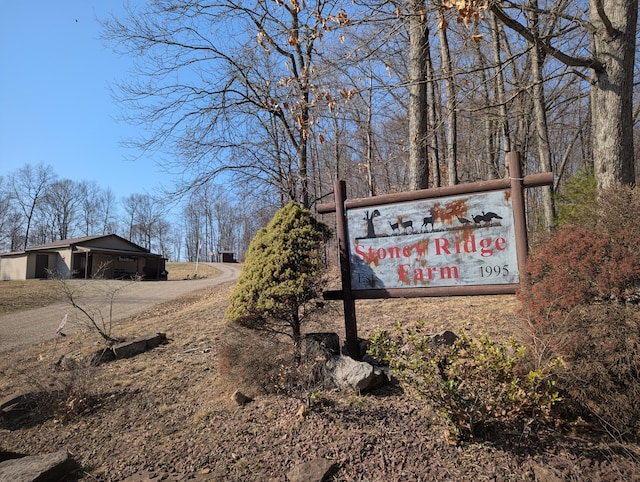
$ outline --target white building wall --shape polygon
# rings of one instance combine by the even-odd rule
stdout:
[[[26,279],[27,271],[27,254],[19,255],[8,257],[3,257],[0,261],[0,280],[4,281],[13,280],[22,280]]]

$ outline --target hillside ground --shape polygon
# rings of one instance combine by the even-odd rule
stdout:
[[[402,385],[391,385],[367,394],[342,393],[328,388],[314,393],[315,403],[309,405],[310,393],[260,390],[259,368],[244,370],[245,378],[228,376],[238,372],[238,361],[229,356],[230,335],[244,347],[242,356],[270,362],[288,349],[249,334],[233,333],[225,326],[224,313],[233,282],[186,295],[117,324],[115,334],[126,339],[154,331],[166,333],[170,342],[136,357],[71,371],[55,371],[52,365],[62,355],[98,342],[92,334],[81,333],[5,353],[0,360],[0,392],[8,396],[20,393],[48,393],[49,399],[41,397],[24,416],[0,422],[0,450],[34,454],[66,449],[81,467],[74,477],[79,480],[131,481],[156,480],[287,481],[286,474],[294,465],[320,456],[335,462],[334,481],[586,481],[640,481],[640,451],[637,445],[618,442],[601,433],[563,429],[501,434],[493,439],[457,444],[451,439],[444,418]],[[433,333],[466,329],[473,337],[485,333],[500,340],[519,333],[515,296],[487,296],[424,299],[359,301],[357,307],[359,336],[368,337],[378,328],[389,329],[397,322],[408,324],[424,319]],[[344,337],[341,302],[326,303],[322,317],[306,327],[307,332],[334,331]],[[238,389],[254,398],[248,405],[238,406],[230,397]],[[308,408],[301,416],[299,410],[303,404]]]

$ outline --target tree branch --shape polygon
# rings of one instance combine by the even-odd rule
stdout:
[[[490,8],[491,12],[505,25],[519,34],[530,43],[540,47],[547,53],[566,65],[574,67],[583,67],[590,68],[598,72],[603,72],[605,68],[604,64],[595,58],[587,58],[570,56],[562,52],[545,41],[536,36],[527,28],[519,22],[511,17],[500,7],[496,4],[492,4]]]

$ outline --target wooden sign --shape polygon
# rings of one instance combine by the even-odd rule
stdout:
[[[318,214],[335,212],[341,274],[342,290],[325,293],[326,299],[343,299],[347,350],[355,359],[359,357],[355,305],[355,299],[405,297],[479,295],[515,293],[519,287],[519,272],[527,258],[527,236],[523,189],[553,184],[552,172],[522,176],[520,154],[512,151],[507,156],[510,178],[501,179],[357,199],[347,199],[345,182],[335,182],[335,204],[317,205]]]
[[[510,190],[424,200],[349,210],[346,212],[349,242],[349,255],[352,290],[423,288],[447,286],[510,284],[518,283],[518,267],[513,214]]]

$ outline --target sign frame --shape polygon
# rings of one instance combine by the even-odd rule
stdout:
[[[401,298],[505,294],[514,294],[519,288],[519,283],[467,285],[353,290],[351,268],[348,221],[347,212],[354,209],[413,201],[444,198],[462,195],[469,195],[495,191],[510,190],[511,205],[513,212],[513,225],[516,247],[517,267],[519,271],[525,266],[528,250],[528,245],[524,199],[524,189],[554,184],[552,172],[522,176],[521,157],[520,152],[511,152],[506,155],[509,171],[509,178],[485,181],[364,198],[346,200],[346,183],[338,179],[335,183],[335,203],[319,204],[316,209],[319,214],[335,212],[341,275],[342,290],[326,292],[325,299],[343,299],[345,321],[346,347],[351,356],[359,359],[355,303],[355,299]]]

